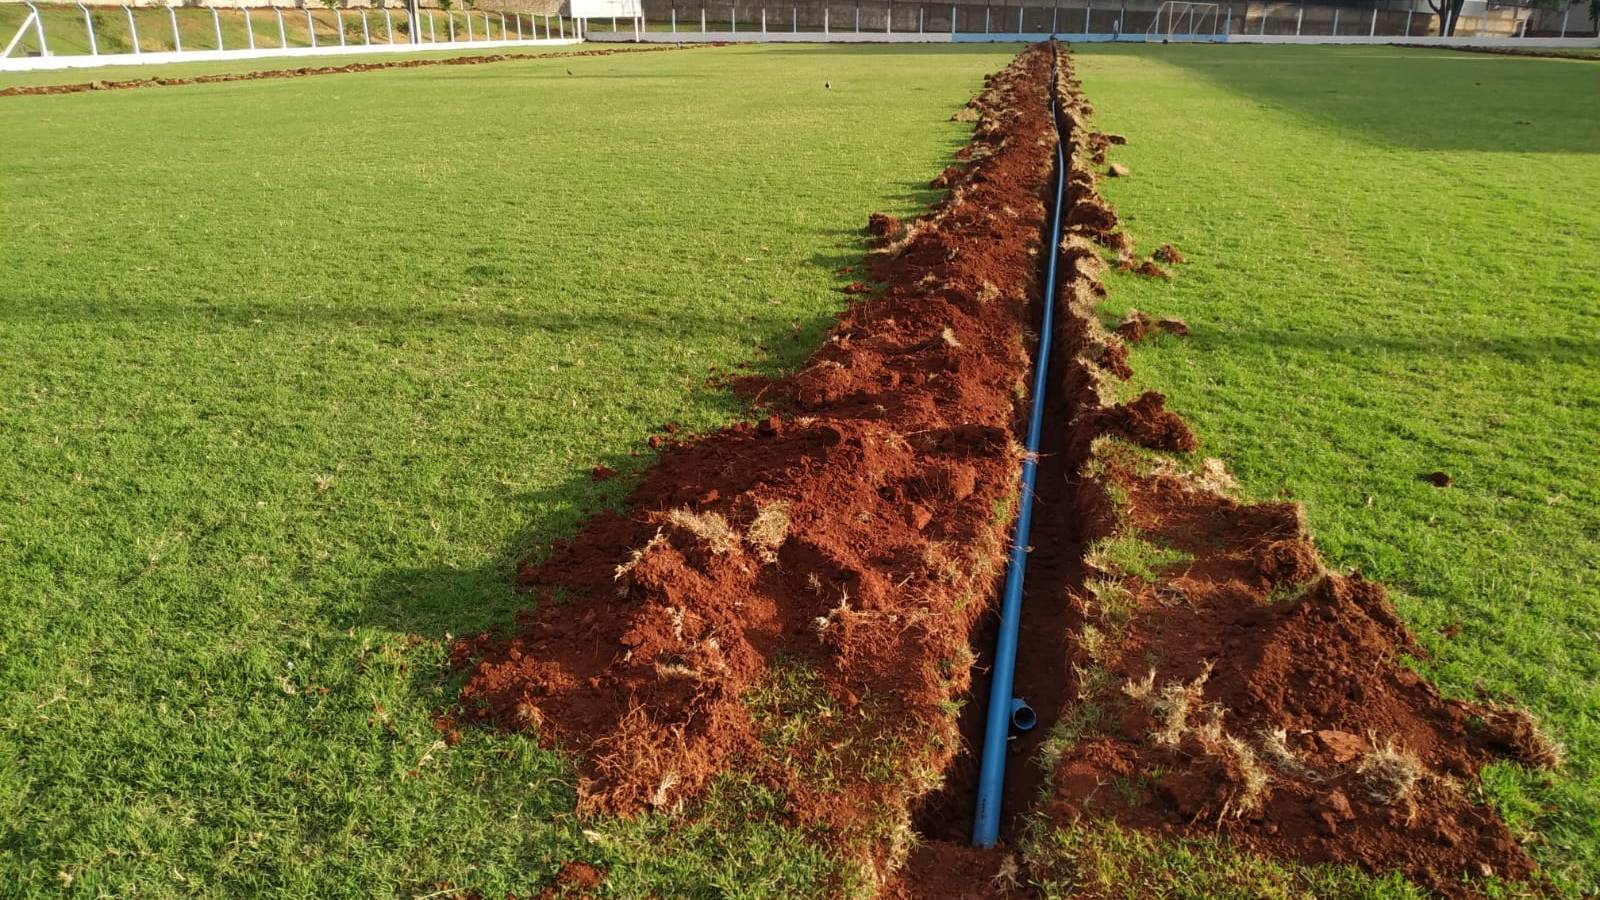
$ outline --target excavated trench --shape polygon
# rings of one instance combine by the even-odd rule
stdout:
[[[1039,712],[1038,728],[1010,740],[1001,842],[1091,819],[1174,838],[1220,838],[1266,856],[1401,872],[1446,896],[1474,896],[1483,877],[1536,878],[1534,867],[1493,810],[1470,799],[1482,766],[1498,758],[1549,766],[1557,755],[1527,715],[1502,702],[1447,700],[1404,665],[1422,652],[1375,583],[1326,569],[1294,504],[1239,502],[1219,460],[1190,467],[1197,440],[1154,392],[1127,399],[1128,340],[1188,326],[1137,315],[1112,334],[1095,313],[1109,256],[1124,269],[1152,273],[1096,189],[1097,170],[1120,137],[1096,133],[1065,56],[1051,84],[1051,44],[1025,50],[968,105],[977,119],[973,140],[936,182],[951,195],[909,228],[876,216],[870,270],[882,293],[853,303],[799,374],[761,386],[774,414],[706,436],[652,439],[662,452],[620,512],[602,514],[518,573],[537,605],[510,630],[461,639],[452,655],[468,673],[459,708],[439,721],[448,738],[464,722],[527,731],[580,752],[579,813],[697,815],[709,787],[755,783],[784,797],[783,822],[807,829],[887,896],[984,896],[1056,864],[970,848],[996,592],[1013,522],[1031,349],[1043,302],[1054,302],[1054,328],[1014,690]],[[1052,90],[1067,147],[1062,242],[1046,248],[1047,197],[1059,131],[1047,113]],[[1060,253],[1057,296],[1041,297],[1045,253]],[[1065,716],[1076,722],[1071,740],[1044,741]]]

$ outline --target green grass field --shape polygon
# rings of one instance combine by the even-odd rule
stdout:
[[[1078,68],[1104,128],[1130,137],[1115,155],[1134,175],[1103,183],[1145,253],[1169,241],[1191,257],[1170,283],[1119,276],[1105,310],[1114,321],[1127,307],[1186,318],[1196,334],[1187,341],[1164,338],[1133,353],[1138,385],[1165,391],[1203,440],[1200,454],[1226,458],[1251,496],[1301,498],[1321,548],[1337,566],[1358,568],[1392,587],[1398,606],[1432,656],[1417,665],[1449,695],[1469,697],[1478,689],[1526,704],[1567,751],[1564,770],[1548,775],[1507,767],[1490,773],[1489,794],[1552,877],[1573,894],[1600,884],[1600,487],[1594,468],[1600,421],[1600,262],[1594,251],[1600,224],[1600,118],[1592,114],[1600,69],[1590,62],[1384,48],[1152,47],[1083,47]],[[1439,469],[1456,483],[1442,490],[1419,479]]]
[[[949,117],[1012,52],[1005,48],[887,50],[799,47],[687,51],[3,100],[0,129],[12,138],[0,167],[0,240],[8,250],[0,307],[0,874],[5,893],[49,897],[68,885],[84,894],[349,896],[430,894],[442,882],[531,896],[568,857],[606,864],[619,891],[674,896],[726,887],[792,897],[833,867],[793,833],[755,824],[665,835],[662,822],[577,823],[568,765],[524,739],[477,733],[450,749],[438,744],[432,714],[452,696],[441,641],[509,620],[522,601],[509,587],[512,561],[623,494],[626,479],[595,485],[587,473],[598,462],[635,470],[648,433],[669,421],[709,429],[740,414],[730,394],[705,386],[710,366],[790,366],[812,347],[841,301],[833,269],[860,255],[859,228],[870,210],[910,214],[934,197],[925,185],[967,136]]]
[[[0,511],[0,881],[9,895],[424,896],[451,886],[533,895],[568,858],[603,865],[616,896],[807,896],[840,875],[837,862],[758,814],[775,799],[733,784],[680,822],[577,820],[569,762],[523,738],[471,732],[455,747],[440,742],[432,716],[452,695],[443,642],[513,617],[512,561],[622,497],[629,479],[592,483],[595,462],[637,471],[645,436],[669,421],[706,430],[741,415],[740,402],[705,383],[710,366],[792,367],[816,342],[840,303],[834,269],[862,253],[857,230],[868,212],[913,213],[967,131],[947,118],[1016,48],[973,45],[930,48],[752,47],[0,100],[0,130],[13,138],[0,162]],[[1600,599],[1594,439],[1600,432],[1600,310],[1598,121],[1592,114],[1600,67],[1584,62],[1373,48],[1083,47],[1078,68],[1133,177],[1104,185],[1145,252],[1168,240],[1192,257],[1171,283],[1118,277],[1106,308],[1185,316],[1196,334],[1137,349],[1138,385],[1162,389],[1254,495],[1300,497],[1329,558],[1385,580],[1433,656],[1418,665],[1451,695],[1482,689],[1527,703],[1568,750],[1558,774],[1496,770],[1488,791],[1567,895],[1600,881]],[[1162,859],[1172,895],[1231,883],[1253,892],[1282,874],[1224,861],[1195,876],[1195,853],[1090,833],[1058,842]],[[1436,468],[1456,477],[1446,490],[1416,480]],[[1402,896],[1393,880],[1360,890]]]

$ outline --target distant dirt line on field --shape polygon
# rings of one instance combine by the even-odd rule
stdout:
[[[519,53],[474,55],[432,59],[413,59],[332,66],[323,66],[177,77],[158,77],[112,81],[101,80],[67,84],[20,86],[0,89],[0,96],[56,94],[153,87],[299,77],[392,69],[447,65],[473,65],[516,60],[550,59],[601,56],[623,53],[639,53],[725,46],[723,41],[690,45],[656,46],[627,49],[611,48],[531,54]]]
[[[1431,49],[1499,55],[1589,61],[1600,61],[1600,50],[1595,51],[1597,55],[1588,55],[1582,52],[1566,52],[1558,50],[1527,48],[1434,45],[1414,44],[1402,44],[1398,46],[1423,49]]]

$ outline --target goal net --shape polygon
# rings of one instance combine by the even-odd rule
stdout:
[[[1155,16],[1146,32],[1147,38],[1172,39],[1185,39],[1193,37],[1208,37],[1218,32],[1220,4],[1211,2],[1190,2],[1186,0],[1165,0],[1157,9]]]

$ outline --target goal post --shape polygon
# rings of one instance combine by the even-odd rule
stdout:
[[[1190,0],[1164,0],[1157,9],[1154,18],[1146,31],[1146,37],[1152,39],[1191,39],[1214,36],[1220,29],[1220,4],[1213,2],[1194,2]]]

